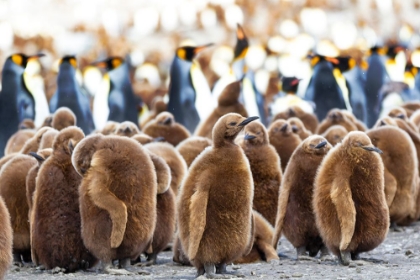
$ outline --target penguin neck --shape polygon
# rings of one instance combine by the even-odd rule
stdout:
[[[237,147],[239,148],[238,144],[237,146],[234,141],[237,135],[231,137],[225,138],[227,137],[215,137],[217,138],[213,140],[214,142],[214,148],[219,149]]]
[[[66,95],[74,93],[77,93],[78,89],[78,85],[75,77],[76,73],[74,67],[69,64],[65,64],[67,65],[62,65],[60,66],[60,70],[57,77],[58,94],[66,92],[65,93]]]
[[[110,79],[111,87],[113,88],[122,89],[129,86],[130,86],[131,89],[131,83],[130,81],[128,68],[126,64],[125,63],[120,66],[108,72],[109,77]]]

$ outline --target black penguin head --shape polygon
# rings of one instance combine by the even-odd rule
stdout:
[[[371,47],[369,51],[369,55],[374,54],[385,55],[387,51],[387,49],[385,47],[377,45],[376,45],[372,47]]]
[[[349,56],[344,56],[340,57],[337,57],[338,64],[334,64],[334,67],[337,68],[343,73],[352,69],[356,66],[356,60],[353,58]]]
[[[67,55],[63,57],[60,61],[60,65],[61,65],[65,63],[69,63],[71,65],[76,69],[77,69],[77,61],[75,56],[73,55]]]
[[[289,93],[296,93],[297,91],[300,80],[301,79],[299,79],[295,77],[284,77],[280,80],[282,81],[282,85],[281,86],[283,91]]]
[[[315,67],[319,62],[323,61],[327,61],[331,63],[333,64],[331,65],[338,65],[339,63],[338,59],[337,58],[329,57],[318,54],[310,54],[306,57],[310,59],[310,63],[312,67]]]
[[[104,68],[108,71],[110,71],[117,68],[122,65],[125,61],[122,57],[114,56],[112,57],[110,57],[105,60],[92,63],[92,65],[102,68]]]
[[[237,24],[237,30],[236,32],[237,40],[234,51],[234,60],[241,59],[243,59],[245,56],[248,50],[249,44],[248,40],[242,27],[240,24]]]
[[[398,44],[391,44],[385,49],[386,51],[386,55],[392,59],[395,59],[396,56],[399,52],[404,51],[404,47]]]
[[[192,61],[197,54],[204,49],[208,47],[214,45],[211,43],[206,45],[194,47],[195,46],[185,46],[177,48],[176,52],[176,56],[181,59],[184,60],[188,61]]]
[[[26,55],[22,53],[17,53],[12,55],[7,59],[9,59],[17,65],[21,66],[22,68],[26,68],[27,65],[30,59],[37,59],[40,57],[45,56],[44,54],[40,53],[35,55],[29,56]]]

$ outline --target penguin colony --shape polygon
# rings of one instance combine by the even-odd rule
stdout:
[[[56,92],[50,102],[51,116],[47,117],[41,127],[34,126],[35,102],[20,78],[29,59],[39,59],[41,55],[14,54],[7,59],[3,72],[3,86],[0,95],[0,279],[4,278],[12,263],[19,266],[31,263],[48,270],[58,267],[69,273],[80,269],[116,275],[151,274],[139,266],[159,265],[159,252],[172,247],[174,262],[195,267],[198,276],[204,275],[208,278],[242,277],[240,273],[228,271],[227,264],[263,261],[277,263],[280,237],[284,235],[296,249],[297,260],[313,259],[319,254],[322,261],[334,254],[340,264],[347,265],[359,259],[361,253],[372,250],[382,243],[390,229],[409,224],[420,219],[419,161],[420,157],[420,104],[412,101],[390,111],[388,115],[380,118],[369,115],[371,130],[348,109],[340,96],[338,104],[327,102],[310,114],[295,104],[269,119],[257,109],[258,116],[251,115],[244,87],[249,80],[246,75],[226,84],[219,94],[213,108],[205,114],[193,105],[197,95],[190,78],[190,70],[194,56],[205,47],[179,47],[172,62],[168,105],[160,98],[155,99],[152,113],[140,123],[137,115],[143,102],[132,92],[127,65],[120,56],[93,63],[105,69],[109,92],[91,103],[76,81],[77,62],[75,56],[64,56],[60,63]],[[333,80],[330,58],[314,55],[318,69],[311,82],[309,91],[313,101],[322,99],[318,77],[326,73],[327,81]],[[249,47],[243,30],[239,25],[234,64],[240,62]]]

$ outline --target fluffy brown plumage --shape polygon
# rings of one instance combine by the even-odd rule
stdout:
[[[208,138],[199,136],[192,136],[178,144],[176,148],[178,151],[182,156],[186,162],[187,166],[189,167],[197,156],[206,148],[212,145],[212,141]]]
[[[309,137],[300,144],[295,151],[292,156],[284,174],[279,196],[278,197],[278,210],[273,241],[273,246],[276,248],[282,232],[297,250],[297,257],[300,258],[308,251],[310,256],[314,257],[322,247],[323,243],[319,232],[316,225],[312,204],[313,194],[313,186],[317,170],[321,162],[332,146],[328,143],[326,139],[318,135],[314,135]]]
[[[411,116],[415,111],[420,109],[420,102],[418,101],[412,101],[404,103],[401,107],[405,109],[408,117],[412,117]]]
[[[298,118],[304,123],[305,127],[313,133],[315,133],[317,129],[319,121],[318,120],[315,114],[312,114],[304,112],[299,106],[290,106],[286,111],[282,112],[279,113],[274,116],[272,120],[272,123],[278,119],[282,119],[286,120],[293,117],[297,117]]]
[[[417,128],[418,129],[420,129],[420,110],[415,110],[417,111],[414,111],[410,117],[410,122],[414,124]]]
[[[255,231],[252,249],[247,255],[240,258],[234,261],[234,263],[250,263],[262,260],[269,262],[272,260],[278,260],[279,258],[276,251],[272,245],[273,231],[273,227],[261,214],[254,210],[253,215]]]
[[[278,195],[282,177],[282,173],[280,165],[280,159],[274,147],[269,144],[267,131],[261,123],[257,122],[253,122],[246,126],[244,130],[245,134],[244,140],[240,143],[248,159],[251,168],[254,185],[253,209],[257,210],[273,227],[275,223],[277,213]]]
[[[179,144],[182,141],[190,137],[190,133],[182,124],[176,123],[174,118],[172,114],[168,112],[163,112],[157,115],[155,119],[151,121],[143,128],[143,132],[148,135],[154,138],[163,137],[165,141],[175,146]]]
[[[302,141],[298,135],[293,133],[292,128],[287,122],[286,120],[280,120],[277,120],[270,125],[268,129],[269,140],[270,144],[274,146],[280,158],[282,170],[284,172],[288,162],[295,149],[297,148]]]
[[[171,144],[167,143],[155,142],[151,143],[147,144],[146,143],[145,148],[154,154],[164,159],[170,168],[171,172],[171,188],[176,196],[180,187],[182,181],[186,175],[188,168],[184,160],[181,155]]]
[[[115,135],[131,137],[135,135],[140,133],[140,131],[135,123],[129,121],[125,121],[116,126],[114,133]]]
[[[341,109],[341,112],[351,121],[356,125],[358,131],[366,131],[367,129],[366,125],[361,121],[356,118],[353,113],[345,109]]]
[[[300,137],[302,141],[312,135],[312,132],[306,129],[306,128],[303,123],[300,119],[296,117],[291,117],[293,118],[289,118],[287,121],[292,127],[292,131]]]
[[[71,126],[75,126],[77,121],[75,114],[72,111],[66,107],[62,107],[57,109],[53,116],[51,126],[55,129],[59,131],[67,127]]]
[[[419,191],[418,180],[418,165],[415,147],[407,133],[397,127],[387,126],[383,126],[366,132],[373,144],[384,152],[381,156],[384,164],[384,169],[385,195],[389,209],[390,219],[391,223],[406,224],[419,218],[417,211],[419,207],[416,202]]]
[[[29,171],[33,166],[37,165],[37,161],[32,156],[21,154],[17,154],[10,159],[0,170],[0,194],[3,198],[10,215],[13,232],[13,252],[15,264],[22,265],[22,259],[26,262],[30,261],[30,249],[31,251],[28,215],[28,206],[26,198],[26,177]]]
[[[134,140],[126,137],[112,136],[104,136],[100,134],[95,134],[84,139],[76,147],[72,156],[73,165],[83,179],[79,189],[80,201],[80,210],[82,225],[82,237],[85,245],[91,253],[101,260],[104,271],[110,273],[129,274],[130,259],[136,259],[150,244],[154,232],[156,220],[156,204],[157,182],[156,174],[150,157],[141,145]],[[119,264],[122,270],[115,270],[111,268],[114,259],[119,260]]]
[[[417,126],[413,123],[410,120],[405,109],[401,107],[399,107],[392,109],[388,114],[391,118],[395,118],[400,119],[404,121],[408,127],[417,133],[419,133],[419,130]]]
[[[218,105],[205,121],[203,119],[196,129],[194,135],[199,136],[206,137],[212,140],[212,130],[219,118],[229,113],[237,113],[247,118],[248,114],[245,108],[239,101],[240,91],[241,85],[241,81],[236,81],[226,86],[220,95],[218,99]]]
[[[10,220],[10,216],[7,208],[1,196],[0,197],[0,226],[1,224],[0,231],[0,279],[4,279],[5,275],[7,271],[11,265],[13,260],[12,254],[13,234],[11,225]]]
[[[24,145],[26,141],[33,137],[35,135],[36,131],[31,129],[20,129],[8,139],[5,149],[4,154],[7,155],[12,153],[16,153],[20,151]]]
[[[114,121],[107,121],[104,127],[103,128],[100,132],[101,134],[106,135],[110,135],[114,134],[116,130],[119,125],[119,123]]]
[[[39,144],[39,150],[50,148],[52,148],[53,144],[53,142],[59,131],[51,128],[49,130],[44,133],[41,140]]]
[[[160,96],[156,96],[152,101],[150,114],[143,120],[141,122],[141,127],[145,127],[147,123],[148,123],[154,119],[158,115],[162,112],[163,112],[167,110],[167,106],[162,97]]]
[[[323,138],[324,136],[328,142],[333,146],[341,142],[348,133],[348,132],[343,126],[339,125],[334,125],[330,127],[322,134]]]
[[[191,165],[188,175],[183,182],[178,198],[177,209],[179,235],[183,249],[190,260],[197,269],[197,275],[205,274],[209,277],[215,277],[214,270],[217,264],[217,273],[225,273],[227,264],[248,253],[252,247],[253,220],[252,215],[253,185],[252,175],[248,161],[242,149],[233,142],[245,125],[257,117],[247,119],[238,114],[230,113],[219,119],[213,128],[213,145],[210,149],[206,149]]]
[[[322,134],[330,127],[334,125],[340,125],[344,127],[348,132],[353,131],[357,131],[358,129],[351,119],[348,118],[347,114],[343,113],[344,112],[339,109],[331,109],[328,113],[326,117],[319,125],[317,130],[317,134]]]
[[[81,234],[81,225],[79,207],[79,201],[78,188],[81,182],[81,178],[72,166],[71,157],[74,148],[84,137],[82,130],[74,126],[70,126],[61,130],[53,142],[53,151],[51,155],[42,165],[39,170],[36,180],[36,187],[33,197],[33,206],[31,214],[31,234],[32,256],[34,263],[42,265],[48,269],[59,267],[64,269],[69,273],[81,268],[88,268],[94,265],[96,261],[92,254],[84,246]]]
[[[323,240],[331,252],[338,256],[342,264],[348,265],[351,258],[357,258],[359,253],[369,251],[375,248],[385,239],[389,226],[389,213],[384,192],[384,167],[379,154],[380,150],[374,147],[366,134],[358,131],[352,131],[344,138],[342,143],[338,144],[329,152],[320,165],[315,181],[313,204],[317,225]]]

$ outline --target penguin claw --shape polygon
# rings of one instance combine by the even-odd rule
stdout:
[[[118,269],[108,268],[106,270],[105,268],[105,272],[108,274],[113,275],[133,275],[135,274],[125,269]]]
[[[342,265],[347,266],[350,264],[351,256],[350,252],[346,252],[340,251],[339,260]]]
[[[305,255],[298,255],[297,260],[304,261],[315,261],[315,258]]]

